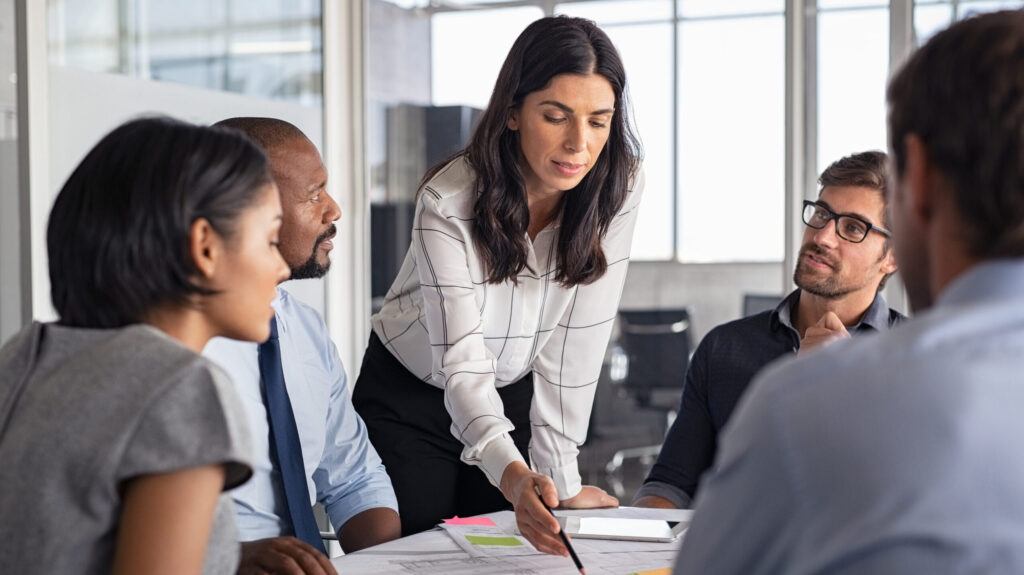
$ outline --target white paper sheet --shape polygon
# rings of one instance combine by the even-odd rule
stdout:
[[[519,575],[579,575],[571,558],[543,554],[534,550],[528,554],[479,557],[474,557],[458,546],[445,530],[435,529],[331,560],[341,575],[500,575],[512,573]],[[626,575],[636,572],[672,567],[682,538],[671,543],[657,543],[596,540],[573,540],[573,544],[588,575]],[[582,510],[563,512],[556,511],[556,515],[600,512],[604,516],[655,518],[671,520],[689,520],[690,512],[621,508],[617,510]],[[513,514],[507,511],[488,515],[497,525],[495,533],[511,534],[515,523]]]
[[[538,554],[537,550],[523,537],[512,533],[496,525],[491,526],[475,525],[457,525],[445,524],[440,526],[462,550],[472,557],[506,557]],[[515,545],[489,545],[480,541],[489,539],[500,540],[504,542],[515,542]]]

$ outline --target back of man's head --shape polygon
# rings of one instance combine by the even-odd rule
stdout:
[[[293,124],[281,119],[261,117],[235,117],[216,122],[213,126],[231,128],[243,132],[255,143],[267,153],[283,143],[297,137],[306,138],[305,134]]]
[[[1024,256],[1024,10],[984,14],[966,19],[937,34],[915,53],[891,82],[888,91],[891,147],[898,177],[906,170],[905,138],[912,133],[919,138],[932,165],[939,171],[949,185],[959,216],[965,226],[968,255],[978,259]]]

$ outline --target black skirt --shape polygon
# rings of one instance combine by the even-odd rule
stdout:
[[[446,518],[471,516],[511,508],[497,487],[492,486],[481,469],[465,464],[459,459],[464,445],[451,434],[452,420],[444,405],[444,391],[421,380],[406,369],[373,332],[370,339],[352,397],[355,408],[366,424],[370,439],[383,461],[394,486],[399,505],[403,536],[432,528]],[[529,414],[533,396],[532,373],[516,382],[497,390],[503,403],[505,415],[516,428],[510,434],[523,457],[527,462],[530,437]]]

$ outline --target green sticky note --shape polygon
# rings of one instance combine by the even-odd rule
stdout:
[[[521,541],[514,537],[494,537],[482,536],[466,535],[466,537],[472,544],[477,545],[504,546],[519,546],[523,545]]]

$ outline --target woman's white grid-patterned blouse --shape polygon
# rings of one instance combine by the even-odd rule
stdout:
[[[474,172],[461,156],[441,170],[421,190],[416,208],[410,250],[380,312],[372,318],[373,328],[383,343],[410,372],[445,391],[445,405],[453,420],[451,432],[465,445],[462,461],[481,467],[496,486],[507,464],[523,460],[509,435],[514,425],[505,417],[496,388],[513,383],[532,370],[534,377],[534,397],[530,415],[532,430],[530,454],[534,470],[553,478],[561,500],[576,495],[582,486],[577,464],[578,445],[584,442],[596,386],[624,282],[643,183],[642,170],[602,242],[609,266],[606,275],[590,285],[565,288],[554,282],[558,220],[542,230],[531,244],[528,258],[529,268],[518,275],[518,283],[486,284],[486,271],[472,240]]]

